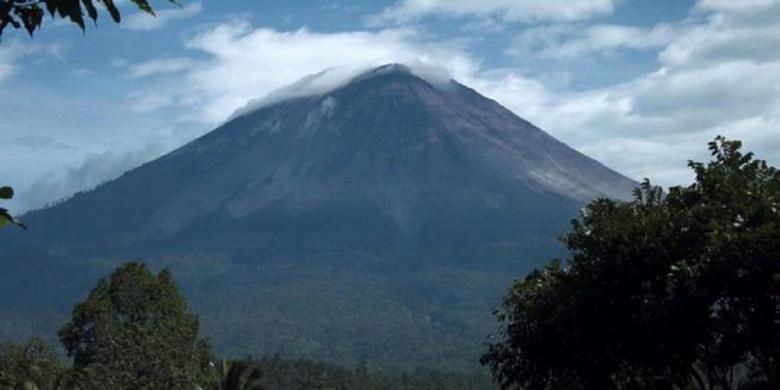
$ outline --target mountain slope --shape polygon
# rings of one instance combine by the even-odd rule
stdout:
[[[561,252],[555,241],[584,202],[599,196],[625,197],[635,183],[563,144],[491,100],[454,81],[428,81],[402,65],[388,65],[370,71],[331,91],[277,102],[240,115],[214,131],[165,156],[54,207],[30,213],[24,218],[33,229],[29,234],[11,233],[0,257],[3,264],[26,268],[16,260],[36,247],[43,262],[57,269],[47,280],[52,289],[61,288],[57,301],[84,294],[94,277],[125,258],[141,258],[159,266],[170,266],[201,313],[205,327],[219,348],[241,355],[279,352],[351,363],[365,359],[393,366],[435,362],[457,366],[471,363],[491,322],[490,311],[511,279]],[[23,291],[27,296],[39,294],[41,312],[52,309],[45,291]],[[6,305],[0,309],[18,316],[24,310]]]

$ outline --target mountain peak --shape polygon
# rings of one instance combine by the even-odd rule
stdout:
[[[408,66],[404,64],[400,63],[388,63],[383,65],[376,67],[365,73],[368,74],[376,74],[399,73],[412,74],[412,69]]]
[[[229,116],[230,120],[265,107],[293,99],[325,95],[343,87],[366,80],[384,76],[408,76],[408,80],[419,80],[440,88],[446,86],[452,81],[447,70],[437,66],[419,64],[411,65],[396,63],[389,63],[379,66],[332,67],[316,73],[308,75],[289,85],[275,90],[261,98],[252,100]]]
[[[404,234],[413,235],[428,224],[447,218],[488,218],[524,218],[558,209],[575,209],[595,197],[626,198],[635,183],[574,150],[477,92],[451,81],[446,72],[394,63],[359,71],[331,69],[309,76],[277,93],[277,104],[268,100],[173,153],[125,175],[146,182],[160,183],[154,195],[144,194],[138,198],[159,200],[140,213],[136,228],[147,234],[174,234],[211,215],[238,221],[270,211],[293,215],[333,209],[371,209],[388,219]],[[106,194],[133,180],[122,178],[85,196],[115,197]],[[436,84],[436,78],[449,80],[446,89]],[[118,189],[115,196],[124,197]]]
[[[412,70],[409,66],[403,64],[397,63],[389,63],[376,67],[372,68],[360,74],[359,74],[350,81],[351,82],[362,79],[365,79],[378,76],[391,74],[406,75],[415,76]]]
[[[449,85],[453,81],[449,73],[446,69],[427,65],[409,65],[397,63],[391,63],[372,68],[357,75],[350,80],[347,85],[360,82],[365,80],[384,77],[391,77],[396,80],[418,81],[426,83],[437,88],[442,89]]]

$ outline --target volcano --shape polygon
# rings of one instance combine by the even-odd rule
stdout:
[[[583,205],[597,197],[626,198],[636,183],[560,142],[492,100],[455,81],[430,78],[404,65],[391,64],[369,70],[333,88],[269,99],[262,105],[244,110],[213,131],[114,180],[55,205],[23,216],[30,232],[2,231],[4,244],[0,257],[0,294],[12,299],[0,304],[0,314],[31,326],[31,332],[52,333],[51,323],[62,322],[70,306],[87,293],[97,278],[124,260],[141,259],[156,267],[170,267],[201,318],[204,335],[212,339],[218,351],[236,356],[275,354],[322,359],[351,364],[366,360],[387,367],[410,368],[415,366],[472,367],[492,323],[491,312],[512,279],[562,253],[557,240]],[[0,339],[20,337],[19,332],[0,327]],[[314,75],[295,85],[311,83],[323,75]]]

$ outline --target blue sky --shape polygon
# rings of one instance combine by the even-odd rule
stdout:
[[[115,26],[105,15],[85,33],[65,22],[48,20],[32,40],[19,31],[6,30],[0,49],[0,183],[15,185],[20,196],[10,206],[19,209],[34,208],[96,185],[211,130],[244,104],[307,75],[329,67],[405,62],[439,66],[455,78],[494,99],[571,146],[636,179],[647,177],[665,186],[688,183],[691,179],[686,160],[707,160],[706,143],[719,133],[743,140],[747,149],[780,166],[780,0],[498,0],[288,1],[183,0],[181,9],[156,0],[157,18],[137,13],[124,0],[124,22]]]

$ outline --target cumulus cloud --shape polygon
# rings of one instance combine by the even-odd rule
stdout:
[[[601,26],[556,26],[531,29],[523,39],[525,54],[580,61],[613,48],[631,48],[639,50],[655,50],[658,54],[657,69],[621,83],[576,92],[546,88],[513,72],[490,82],[483,82],[482,90],[580,150],[636,178],[651,177],[667,185],[685,183],[692,177],[685,165],[687,159],[708,160],[704,143],[719,134],[743,140],[747,148],[776,164],[780,163],[780,54],[780,1],[721,2],[704,0],[695,5],[691,18],[674,25],[663,24],[650,29],[613,26],[599,34],[592,33]],[[520,98],[511,89],[530,89],[535,99]]]
[[[287,32],[264,28],[255,28],[241,20],[216,26],[188,38],[185,43],[188,48],[208,58],[183,74],[181,79],[173,78],[169,80],[170,85],[162,84],[132,98],[144,109],[174,106],[189,107],[192,116],[203,123],[212,125],[225,120],[229,115],[249,101],[265,96],[270,92],[295,82],[305,75],[317,73],[327,68],[360,69],[394,62],[440,65],[451,74],[470,74],[478,65],[456,44],[432,40],[423,42],[417,38],[420,33],[413,29],[388,29],[375,32],[366,31],[322,33],[301,29]]]
[[[440,15],[453,17],[474,16],[480,17],[497,16],[506,21],[527,22],[584,20],[599,15],[610,14],[614,9],[617,0],[548,0],[544,1],[532,0],[485,0],[481,1],[463,0],[405,0],[383,10],[380,14],[371,16],[368,20],[369,25],[380,25],[390,23],[406,23],[429,15]]]
[[[692,25],[685,33],[680,35],[660,53],[659,59],[665,66],[684,66],[745,59],[758,62],[780,61],[780,1],[753,0],[741,2],[700,1],[695,9],[704,13],[707,18],[706,23]]]
[[[141,30],[146,31],[159,29],[174,21],[191,18],[199,14],[203,9],[201,2],[186,3],[183,7],[159,10],[156,11],[154,16],[139,11],[131,15],[121,22],[121,27],[132,30]]]

